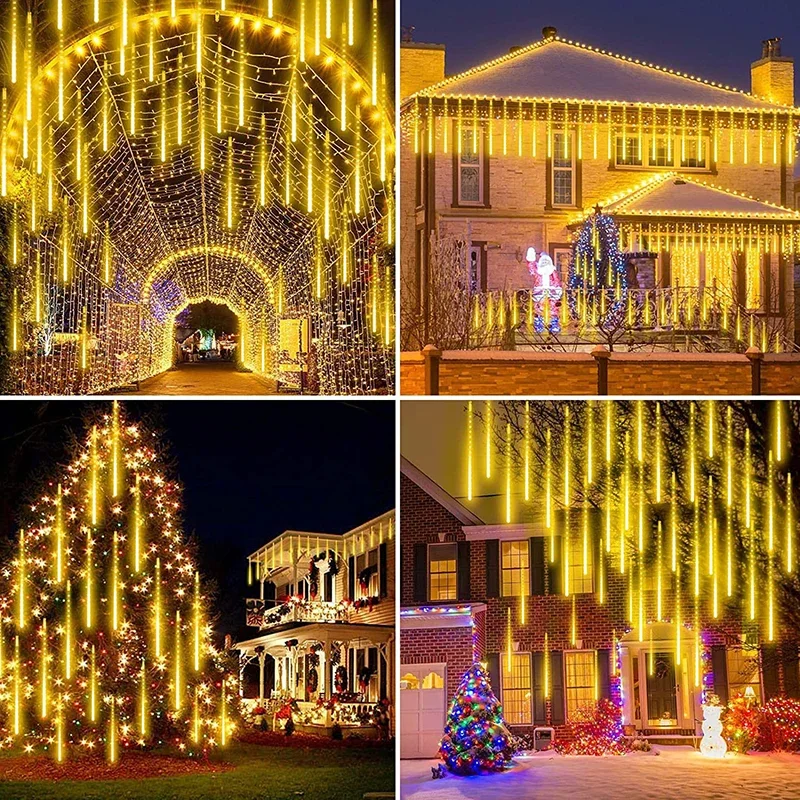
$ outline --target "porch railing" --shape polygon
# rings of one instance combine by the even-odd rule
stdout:
[[[618,286],[594,286],[585,288],[501,290],[472,294],[467,349],[576,349],[583,345],[611,344],[620,349],[686,351],[742,352],[752,345],[764,352],[797,352],[785,314],[777,307],[765,311],[750,309],[733,301],[729,293],[706,287],[670,287],[622,291]]]
[[[257,627],[263,630],[294,622],[310,622],[333,623],[350,621],[350,608],[344,604],[331,602],[308,600],[301,598],[291,598],[284,602],[268,601],[257,599],[246,600],[246,625],[253,627]]]

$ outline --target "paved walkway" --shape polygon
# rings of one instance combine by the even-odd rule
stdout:
[[[729,753],[724,759],[706,758],[688,746],[656,747],[649,753],[633,753],[623,756],[560,756],[554,753],[543,753],[517,759],[514,768],[504,773],[483,776],[461,777],[449,774],[442,780],[432,780],[430,767],[438,765],[436,761],[400,761],[401,800],[496,800],[500,798],[518,798],[522,800],[563,800],[569,798],[599,800],[662,800],[669,797],[684,800],[794,800],[800,796],[800,756],[787,753],[752,753],[746,756]]]
[[[213,395],[228,396],[265,395],[276,393],[275,383],[252,373],[237,371],[235,364],[221,361],[182,363],[172,369],[141,382],[139,395]]]

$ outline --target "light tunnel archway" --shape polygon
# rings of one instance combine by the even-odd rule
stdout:
[[[152,9],[145,0],[125,0],[125,12],[86,0],[72,7],[56,40],[14,4],[21,67],[16,82],[6,82],[0,129],[0,201],[12,234],[15,272],[11,338],[18,393],[83,393],[109,390],[127,376],[144,379],[169,366],[165,339],[178,309],[193,300],[215,299],[236,310],[246,337],[246,365],[263,372],[280,342],[280,317],[308,320],[320,374],[320,391],[332,395],[393,390],[394,209],[393,167],[395,143],[389,58],[381,62],[377,33],[380,5],[370,0],[356,0],[349,23],[345,5],[332,5],[334,20],[309,14],[290,18],[300,7],[282,5],[268,18],[265,4],[248,0],[234,10],[200,4]],[[236,266],[224,275],[213,267],[222,261]],[[45,52],[37,65],[35,49]]]

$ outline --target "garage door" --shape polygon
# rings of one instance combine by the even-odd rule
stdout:
[[[445,688],[445,674],[446,664],[428,664],[401,665],[400,672],[400,752],[401,758],[435,758],[438,752],[439,742],[443,733],[446,707]]]

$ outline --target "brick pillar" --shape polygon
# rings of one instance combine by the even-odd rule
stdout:
[[[608,382],[608,361],[611,355],[608,349],[602,345],[596,345],[590,353],[596,359],[597,373],[597,391],[598,395],[609,395]]]
[[[752,395],[759,395],[762,393],[761,388],[761,371],[764,354],[757,347],[749,347],[745,353],[750,362],[751,372],[751,391]]]
[[[429,344],[423,348],[422,353],[424,357],[424,369],[425,395],[439,395],[439,370],[442,353],[443,352],[433,345]]]

